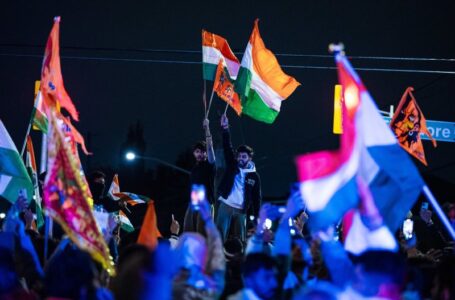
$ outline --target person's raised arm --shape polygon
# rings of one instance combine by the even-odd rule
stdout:
[[[206,271],[209,276],[211,276],[215,283],[216,287],[215,287],[218,295],[222,295],[221,294],[224,288],[224,282],[225,270],[226,266],[221,236],[212,218],[211,209],[206,199],[203,200],[199,207],[199,212],[201,217],[204,221],[205,225],[205,229],[207,236],[207,248],[208,256],[206,268]]]
[[[229,122],[227,117],[225,113],[221,117],[222,136],[223,138],[223,148],[225,160],[227,164],[235,162],[234,152],[231,140],[230,132],[229,127]]]
[[[209,121],[206,117],[203,122],[203,126],[205,134],[206,143],[207,151],[207,159],[210,164],[214,164],[216,159],[214,150],[213,145],[213,141],[209,126]]]

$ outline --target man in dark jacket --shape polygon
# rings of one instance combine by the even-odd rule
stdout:
[[[223,148],[226,168],[218,188],[218,208],[216,222],[224,241],[228,238],[231,224],[236,235],[244,242],[246,238],[246,229],[247,215],[257,216],[261,203],[261,187],[260,178],[256,170],[254,162],[252,160],[254,152],[252,148],[246,145],[242,145],[238,147],[235,154],[230,139],[229,123],[227,118],[224,114],[221,119],[221,126],[223,130]]]

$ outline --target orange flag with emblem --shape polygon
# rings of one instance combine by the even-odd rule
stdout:
[[[230,105],[235,111],[239,117],[242,112],[242,108],[240,99],[238,94],[234,90],[234,86],[227,71],[224,66],[221,59],[217,67],[215,79],[213,87],[219,97]]]
[[[437,145],[426,125],[426,120],[413,94],[413,87],[408,87],[405,91],[401,99],[397,109],[390,123],[390,127],[394,133],[402,148],[403,148],[410,154],[427,166],[427,163],[420,134],[423,133],[427,135],[432,141],[434,148]]]

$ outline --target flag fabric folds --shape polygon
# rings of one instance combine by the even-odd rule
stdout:
[[[218,35],[202,30],[202,50],[203,56],[202,60],[203,64],[203,79],[213,81],[215,77],[217,66],[220,60],[228,71],[230,78],[235,80],[239,71],[240,63],[236,56],[232,51],[226,39]]]
[[[19,195],[19,191],[23,189],[26,191],[28,200],[30,200],[33,194],[33,185],[30,177],[14,143],[11,138],[2,121],[0,119],[0,196],[12,203],[15,203]]]
[[[383,218],[385,224],[393,232],[399,227],[403,219],[418,197],[423,186],[423,182],[417,170],[410,159],[398,144],[393,134],[382,119],[372,98],[344,55],[337,53],[335,57],[338,69],[338,75],[343,91],[343,133],[340,137],[340,149],[333,151],[323,151],[304,155],[297,157],[296,161],[301,193],[310,214],[310,226],[316,229],[324,228],[338,222],[349,209],[357,206],[359,197],[357,188],[356,177],[359,176],[368,186],[378,209]]]
[[[108,196],[109,196],[114,200],[116,201],[120,199],[121,198],[113,194],[120,193],[120,189],[119,185],[118,174],[115,174],[114,176],[111,184],[108,191]]]
[[[26,167],[32,180],[33,188],[33,197],[35,205],[35,209],[37,224],[37,228],[40,228],[44,223],[42,208],[42,203],[41,205],[42,200],[39,189],[38,174],[35,157],[33,145],[31,137],[28,134],[26,141],[26,150],[27,148],[26,157]]]
[[[414,88],[408,87],[405,91],[390,123],[390,127],[394,133],[400,145],[410,154],[416,158],[426,166],[427,164],[423,147],[422,141],[420,136],[421,132],[427,135],[432,140],[434,148],[436,146],[436,142],[433,138],[426,125],[426,120],[412,92]]]
[[[280,110],[282,101],[289,97],[300,84],[293,77],[289,76],[283,72],[274,54],[266,48],[259,32],[258,23],[257,19],[246,49],[242,59],[238,76],[235,85],[235,89],[241,98],[243,109],[242,113],[247,115],[256,120],[268,123],[273,123],[277,116]]]
[[[82,176],[79,161],[74,155],[65,138],[65,134],[62,130],[63,122],[55,117],[55,113],[51,112],[49,116],[48,147],[48,172],[45,180],[44,189],[44,198],[46,210],[53,219],[60,224],[66,233],[75,244],[79,247],[89,252],[94,259],[101,263],[104,268],[111,274],[114,274],[113,264],[109,251],[103,236],[98,227],[89,203],[90,196],[88,187]]]
[[[137,242],[139,244],[143,244],[151,249],[155,248],[158,242],[158,238],[162,236],[158,229],[157,223],[157,219],[154,205],[154,201],[150,200],[148,203],[147,211],[143,222]]]
[[[118,192],[120,193],[115,193],[112,195],[119,197],[120,200],[125,201],[129,204],[133,206],[140,204],[143,204],[148,202],[152,200],[151,199],[145,196],[127,192]]]
[[[216,92],[218,96],[232,107],[236,113],[240,116],[242,111],[242,108],[239,96],[234,89],[234,85],[231,80],[228,73],[221,60],[220,61],[217,68],[213,88]]]
[[[33,129],[43,131],[41,132],[47,133],[48,123],[48,121],[45,110],[42,96],[41,92],[38,92],[34,102],[34,107],[32,113],[32,121]]]
[[[134,231],[134,227],[130,220],[129,219],[124,212],[120,210],[118,216],[119,216],[120,226],[121,228],[127,232],[132,232]]]
[[[41,76],[41,84],[40,89],[45,105],[55,107],[62,107],[66,109],[74,120],[79,121],[78,113],[69,95],[68,95],[64,86],[61,70],[59,48],[59,33],[60,17],[55,17],[53,26],[47,41],[42,65]]]

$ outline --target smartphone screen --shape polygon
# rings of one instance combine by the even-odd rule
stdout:
[[[403,223],[403,235],[406,240],[409,239],[411,239],[413,236],[413,221],[410,219],[405,219]]]
[[[192,187],[191,196],[191,202],[192,206],[196,209],[199,209],[200,204],[205,198],[205,187],[202,185],[198,185],[194,184]]]

